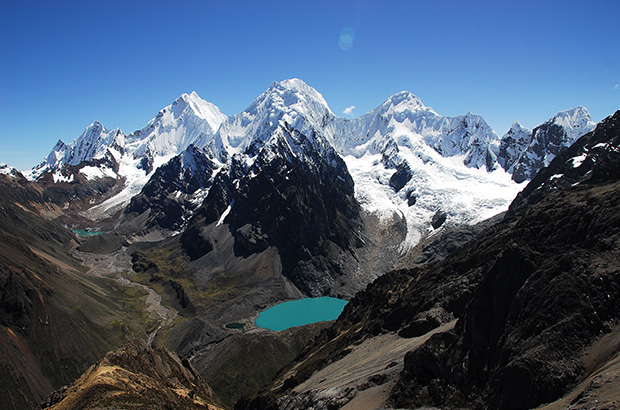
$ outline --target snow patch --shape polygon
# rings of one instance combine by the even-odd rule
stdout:
[[[73,182],[74,178],[74,175],[72,174],[68,177],[62,175],[60,171],[55,171],[57,172],[52,173],[52,175],[54,183],[58,183],[62,182],[69,183]]]
[[[569,160],[572,160],[572,164],[573,168],[576,168],[580,166],[587,157],[587,153],[584,153],[580,155],[572,158]]]
[[[79,173],[84,175],[88,181],[89,180],[98,179],[107,177],[112,178],[116,178],[117,176],[115,172],[111,169],[107,167],[102,167],[86,166],[80,169]]]
[[[234,201],[232,201],[227,208],[222,214],[219,219],[216,225],[217,226],[218,226],[222,225],[225,219],[231,211],[234,204]]]
[[[12,172],[15,168],[9,166],[3,163],[0,163],[0,175],[7,175],[13,177],[15,176],[12,173]]]

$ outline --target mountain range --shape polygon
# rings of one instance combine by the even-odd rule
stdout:
[[[246,175],[263,150],[271,150],[275,155],[304,157],[337,155],[344,160],[355,185],[355,197],[363,208],[387,218],[397,215],[407,222],[407,234],[402,248],[410,248],[434,229],[429,222],[437,212],[444,213],[448,224],[473,223],[504,210],[521,187],[516,184],[531,179],[539,168],[548,164],[557,153],[594,127],[587,110],[581,107],[561,112],[530,132],[517,123],[500,139],[481,116],[469,113],[455,117],[441,116],[408,91],[395,94],[371,112],[352,120],[335,117],[322,95],[299,79],[292,79],[274,83],[242,113],[227,117],[214,105],[203,100],[195,93],[185,94],[163,109],[142,129],[127,135],[118,129],[109,130],[96,121],[71,143],[58,142],[46,160],[25,174],[31,181],[46,178],[56,183],[112,178],[118,181],[114,195],[83,213],[88,218],[100,221],[126,208],[136,195],[141,194],[143,202],[154,195],[152,187],[141,193],[150,180],[162,179],[163,169],[155,176],[156,169],[165,164],[168,179],[173,172],[182,177],[165,188],[168,205],[174,208],[175,222],[164,222],[161,215],[151,217],[160,221],[148,225],[177,232],[202,202],[217,174],[235,168],[235,172]],[[295,130],[310,142],[302,147],[290,146],[292,152],[284,153],[274,146],[281,138],[275,135],[283,129]],[[128,208],[135,213],[145,207],[135,203]]]
[[[605,249],[614,249],[612,231],[608,240],[593,234],[603,222],[573,203],[590,201],[607,216],[609,195],[602,187],[615,179],[615,116],[596,126],[583,106],[561,112],[529,131],[516,122],[501,139],[479,115],[441,116],[410,92],[397,93],[366,115],[353,119],[337,118],[321,94],[297,78],[274,83],[242,112],[228,117],[195,93],[184,94],[159,112],[143,129],[127,134],[118,129],[109,130],[96,120],[73,142],[59,141],[41,164],[23,173],[3,164],[0,169],[3,244],[0,253],[0,279],[6,282],[0,319],[7,332],[0,363],[19,377],[11,379],[6,392],[15,402],[31,404],[75,378],[123,338],[137,337],[171,350],[196,368],[175,365],[162,350],[155,355],[170,364],[165,372],[185,375],[180,390],[196,387],[217,406],[247,408],[340,408],[366,390],[393,406],[424,406],[484,408],[528,408],[563,395],[570,384],[586,378],[578,355],[566,356],[567,375],[536,379],[540,386],[555,386],[549,395],[532,386],[504,393],[515,382],[509,360],[530,360],[531,348],[551,352],[572,327],[559,327],[549,338],[533,341],[518,333],[539,325],[540,315],[563,317],[567,309],[545,310],[544,297],[558,300],[580,292],[592,293],[578,283],[595,280],[577,276],[575,288],[546,289],[539,295],[513,276],[526,271],[538,287],[560,274],[551,268],[555,264],[573,275],[596,259],[617,266]],[[333,325],[313,325],[276,334],[257,331],[252,324],[257,312],[286,300],[327,295],[351,300],[340,319]],[[589,327],[579,346],[585,349],[603,332],[613,331],[614,307],[597,296],[596,305],[608,310],[607,325]],[[123,352],[152,351],[136,343],[117,354],[137,376],[151,372],[142,363],[136,368]],[[335,379],[351,373],[356,361],[370,366],[350,384]],[[56,332],[82,320],[82,332],[59,340]],[[540,300],[524,318],[509,312],[524,310],[522,300]],[[47,350],[55,348],[54,363],[73,362],[66,371],[46,360]],[[194,373],[200,373],[222,401],[215,400]],[[50,406],[69,391],[82,392],[79,383],[48,400]],[[591,259],[577,258],[590,246],[601,250]],[[601,292],[617,293],[612,274]],[[515,366],[516,372],[540,371],[549,367]],[[97,235],[79,238],[69,230],[84,230]],[[53,335],[49,346],[40,336],[42,329]],[[172,390],[163,395],[173,400],[186,400]],[[508,404],[527,394],[532,398],[512,407]],[[77,354],[74,347],[86,343],[92,346]],[[563,260],[561,254],[569,242],[572,250]],[[66,296],[89,289],[82,298]],[[278,374],[290,360],[297,364]],[[262,393],[242,396],[263,386]],[[115,331],[101,336],[108,325]],[[453,367],[466,362],[464,370]]]

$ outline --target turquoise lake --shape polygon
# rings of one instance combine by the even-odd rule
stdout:
[[[323,297],[319,298],[309,298],[286,302],[281,303],[260,313],[259,317],[255,321],[257,327],[265,328],[274,331],[281,331],[289,328],[322,321],[330,321],[338,318],[348,301],[340,299],[328,297]]]
[[[73,232],[82,237],[86,237],[98,235],[104,233],[104,231],[89,231],[82,229],[76,229],[78,230],[73,230]]]

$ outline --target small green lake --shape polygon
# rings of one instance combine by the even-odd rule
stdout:
[[[105,232],[103,231],[90,231],[83,229],[76,229],[78,230],[73,230],[73,232],[82,237],[88,237],[97,235],[102,234]]]
[[[286,302],[281,303],[260,313],[255,322],[256,326],[274,331],[281,331],[293,327],[324,321],[336,320],[344,308],[348,301],[340,299],[328,297],[322,297],[320,298],[309,298]]]

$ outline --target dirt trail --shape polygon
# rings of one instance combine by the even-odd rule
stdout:
[[[151,288],[140,283],[134,282],[121,275],[132,270],[132,265],[130,256],[127,252],[125,246],[119,250],[108,254],[94,254],[86,252],[82,252],[76,249],[71,252],[74,257],[82,261],[82,263],[90,268],[87,274],[93,276],[113,279],[125,286],[139,287],[145,290],[148,294],[145,301],[145,308],[148,313],[150,318],[159,321],[159,325],[156,330],[147,336],[147,343],[150,347],[157,333],[162,327],[170,324],[177,315],[176,311],[166,307],[161,304],[161,296]]]

